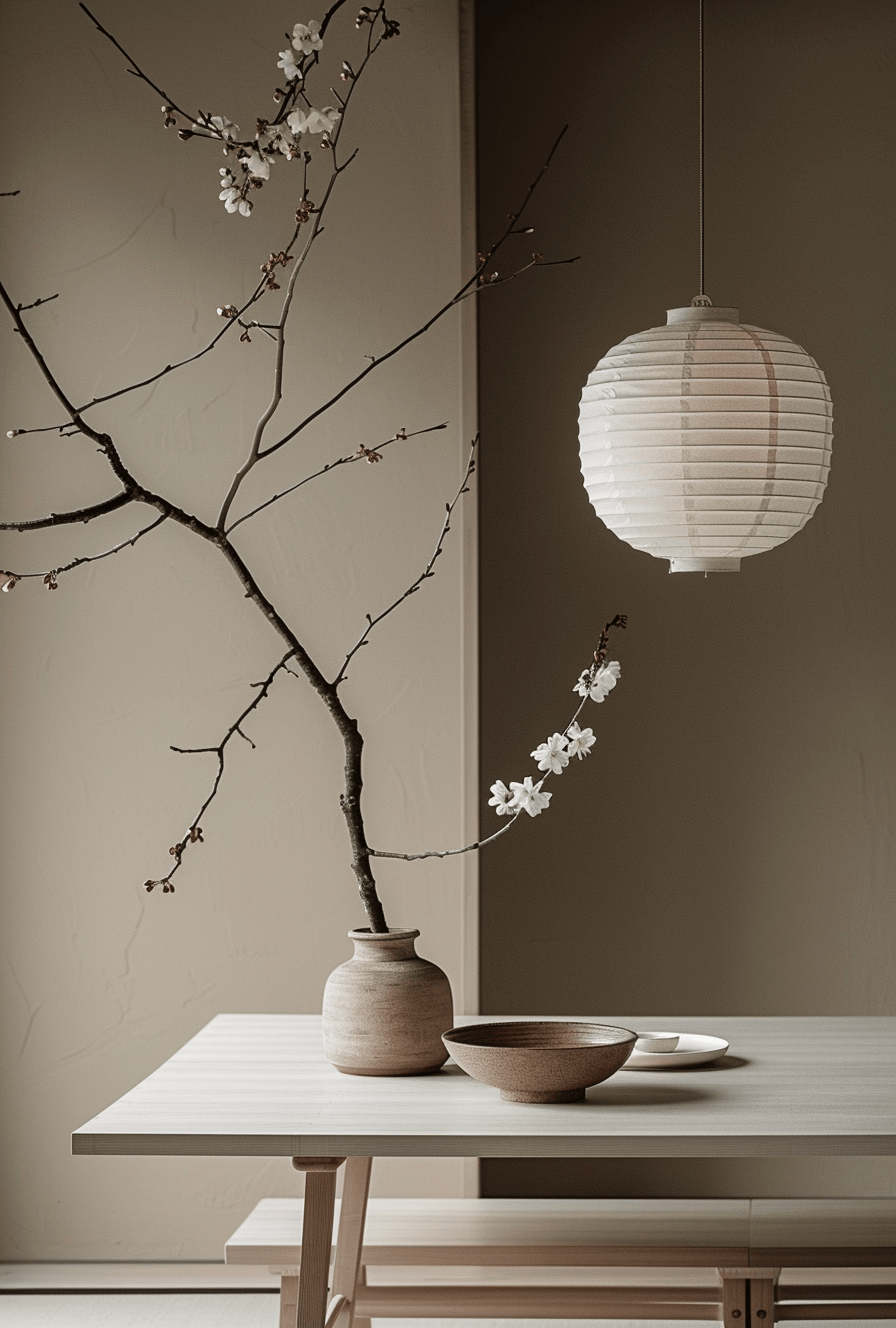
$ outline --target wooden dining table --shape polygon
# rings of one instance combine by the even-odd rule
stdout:
[[[73,1152],[94,1155],[285,1156],[307,1175],[297,1328],[320,1328],[335,1322],[354,1294],[373,1157],[721,1157],[882,1156],[896,1154],[896,1017],[775,1017],[575,1016],[634,1029],[660,1027],[721,1037],[731,1044],[726,1057],[701,1067],[624,1071],[588,1090],[583,1103],[525,1104],[503,1101],[496,1090],[472,1079],[451,1062],[433,1075],[384,1078],[340,1074],[324,1058],[319,1015],[220,1014],[149,1077],[72,1134]],[[335,1261],[330,1274],[336,1173],[346,1163]],[[489,1022],[484,1016],[469,1016],[457,1023]]]

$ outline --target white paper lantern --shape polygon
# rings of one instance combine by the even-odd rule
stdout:
[[[829,387],[815,360],[787,337],[739,322],[739,309],[713,307],[707,302],[668,311],[667,325],[632,335],[608,352],[590,375],[580,404],[580,454],[585,486],[597,514],[611,530],[634,547],[670,561],[670,571],[737,571],[743,557],[770,549],[802,529],[821,500],[830,465],[832,418]]]

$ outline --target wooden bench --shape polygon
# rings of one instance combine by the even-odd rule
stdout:
[[[342,1328],[369,1328],[370,1317],[500,1317],[718,1320],[730,1328],[766,1328],[785,1319],[896,1318],[896,1200],[573,1200],[371,1199],[368,1206],[359,1279],[351,1305],[336,1306],[330,1321]],[[281,1276],[281,1328],[295,1328],[303,1210],[302,1199],[266,1199],[259,1204],[226,1244],[227,1263],[266,1265]]]

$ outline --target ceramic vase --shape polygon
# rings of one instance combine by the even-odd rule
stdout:
[[[449,1056],[440,1036],[453,1025],[453,1000],[448,978],[438,966],[416,955],[414,943],[420,931],[409,929],[391,929],[386,933],[374,933],[364,928],[347,933],[354,944],[354,956],[334,971],[327,982],[323,1000],[323,1030],[326,1058],[342,1073],[375,1076],[420,1075],[437,1071]]]

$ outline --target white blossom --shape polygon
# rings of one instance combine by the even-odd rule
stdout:
[[[287,118],[287,123],[295,135],[307,132],[314,134],[331,132],[341,113],[337,109],[327,106],[318,110],[311,107],[307,113],[298,110],[291,113]]]
[[[497,780],[491,787],[490,791],[493,795],[488,804],[495,807],[498,816],[515,814],[516,809],[514,800],[514,796],[501,780]]]
[[[239,203],[238,210],[241,215],[248,217],[251,213],[253,205],[252,202],[245,198],[242,198]]]
[[[300,77],[300,71],[296,62],[296,57],[291,47],[279,53],[278,68],[282,69],[287,80],[292,80]]]
[[[258,179],[268,179],[270,175],[270,163],[274,159],[255,148],[239,158],[244,167],[249,175]]]
[[[263,151],[278,151],[289,159],[296,154],[296,144],[292,134],[285,126],[268,126],[258,137],[259,148]]]
[[[322,39],[319,34],[320,30],[320,22],[312,18],[307,25],[301,24],[296,24],[293,29],[292,46],[297,50],[307,55],[322,48]]]
[[[539,815],[549,804],[552,794],[541,792],[543,780],[533,786],[532,777],[526,776],[522,783],[511,781],[510,788],[514,795],[514,806],[525,811],[532,817]]]
[[[599,667],[592,676],[592,669],[584,670],[573,690],[583,697],[590,697],[597,702],[602,702],[613,688],[621,675],[621,667],[618,661],[612,661]]]
[[[591,728],[580,729],[578,723],[574,722],[567,729],[568,742],[567,751],[569,757],[577,756],[580,761],[586,756],[590,754],[590,748],[596,743],[596,738]]]
[[[226,210],[230,213],[237,212],[240,196],[240,191],[236,186],[235,178],[230,168],[220,168],[221,184],[222,188],[218,198],[225,203]]]
[[[324,132],[330,133],[342,115],[335,107],[325,106],[319,110],[309,109],[306,126],[308,132],[315,134]]]
[[[559,733],[555,733],[529,754],[537,761],[539,770],[560,774],[569,762],[569,756],[567,752],[567,739]]]
[[[235,141],[239,135],[239,128],[225,116],[210,116],[192,125],[195,130],[210,132],[226,141]]]

